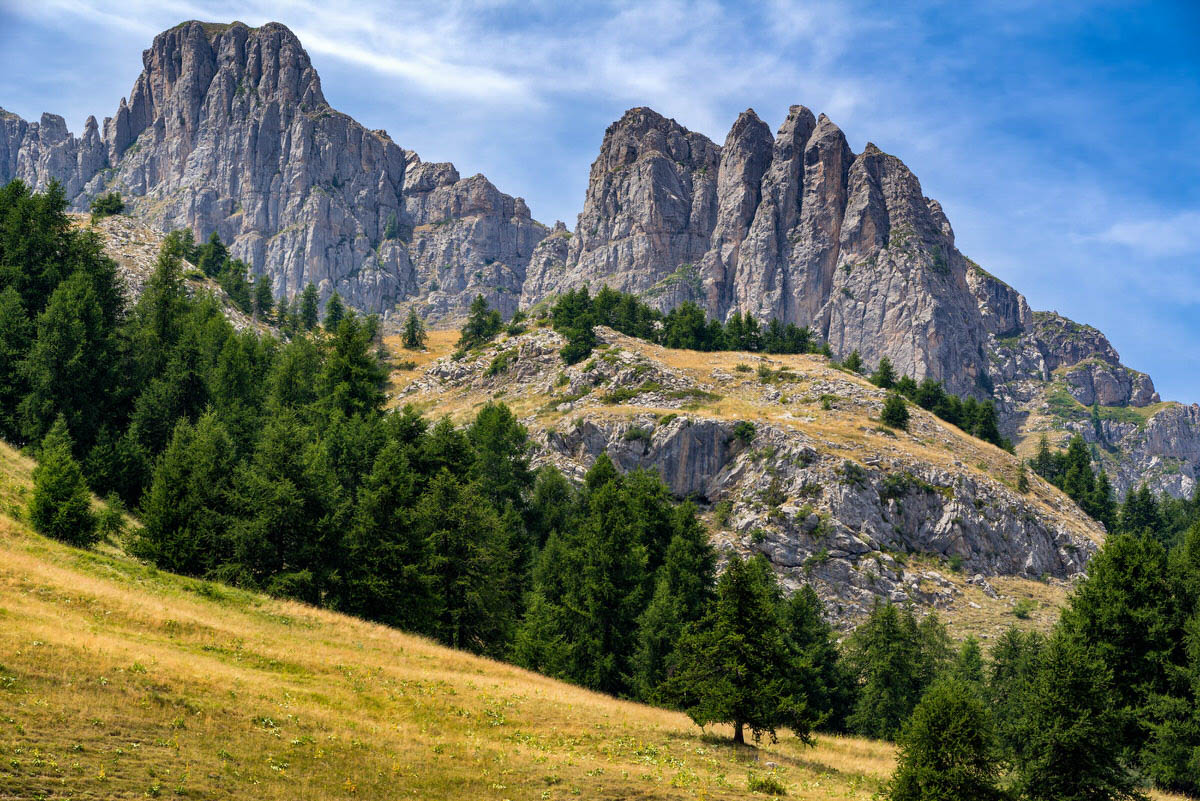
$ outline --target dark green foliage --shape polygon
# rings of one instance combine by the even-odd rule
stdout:
[[[226,530],[230,522],[229,496],[236,457],[230,436],[215,415],[211,413],[204,416],[193,425],[185,418],[180,419],[169,444],[159,459],[152,482],[141,503],[138,513],[143,525],[132,542],[132,550],[138,555],[174,572],[203,576],[212,573],[230,553],[230,545],[226,540]]]
[[[1111,701],[1112,678],[1101,662],[1093,657],[1085,646],[1068,636],[1059,635],[1050,639],[1040,654],[1035,676],[1023,698],[1022,713],[1016,726],[1014,763],[1017,789],[1023,798],[1033,801],[1099,801],[1137,797],[1134,781],[1124,762],[1120,740],[1121,714]]]
[[[891,389],[896,384],[896,377],[893,366],[889,358],[885,356],[881,358],[876,370],[870,377],[871,382],[877,386],[884,389]]]
[[[568,345],[564,350],[564,359],[569,365],[585,359],[597,342],[591,330],[594,325],[604,325],[626,334],[670,347],[706,351],[742,350],[772,353],[812,353],[814,345],[811,330],[773,319],[764,331],[754,317],[735,312],[724,326],[717,320],[708,320],[704,310],[689,300],[665,315],[641,301],[636,295],[618,292],[604,285],[594,297],[590,297],[586,288],[570,291],[559,297],[552,312],[554,329],[568,338]]]
[[[218,233],[214,230],[205,244],[201,246],[196,253],[197,259],[196,265],[206,276],[215,278],[222,272],[229,258],[228,250],[219,237]]]
[[[935,682],[916,707],[901,736],[898,763],[891,784],[891,801],[952,801],[1000,799],[1004,796],[997,787],[1001,767],[994,756],[992,722],[988,711],[970,683],[948,676]]]
[[[477,295],[470,308],[467,321],[461,330],[459,347],[465,349],[480,346],[492,340],[500,331],[502,327],[502,319],[499,312],[490,308],[487,302],[482,295]]]
[[[808,739],[815,716],[806,703],[807,688],[793,660],[777,614],[777,588],[769,568],[756,562],[744,562],[735,554],[718,581],[716,599],[706,615],[684,633],[679,642],[678,669],[667,681],[662,694],[689,714],[701,727],[718,721],[733,725],[735,743],[744,743],[744,729],[749,728],[756,742],[765,734],[774,741],[778,727],[789,727],[799,738]]]
[[[96,520],[90,509],[90,493],[79,466],[72,456],[72,444],[64,421],[60,417],[44,439],[38,454],[38,464],[33,473],[34,488],[29,505],[29,520],[36,531],[72,545],[87,547],[98,540]]]
[[[1065,452],[1051,453],[1045,434],[1040,439],[1038,453],[1030,463],[1034,471],[1043,478],[1063,491],[1088,514],[1106,525],[1110,529],[1124,530],[1117,519],[1112,487],[1106,474],[1101,470],[1098,475],[1093,471],[1091,454],[1083,438],[1079,434],[1072,437]],[[1148,521],[1145,525],[1138,523],[1139,531],[1159,528],[1157,521]],[[1154,500],[1147,492],[1143,497],[1147,498],[1153,514]]]
[[[910,416],[905,399],[897,392],[890,392],[886,397],[881,414],[881,421],[884,425],[902,430],[907,430]]]
[[[274,301],[271,276],[264,274],[257,277],[254,282],[254,312],[257,318],[264,321],[269,320],[274,306]]]
[[[124,213],[125,205],[119,193],[115,192],[109,192],[97,196],[91,201],[90,208],[93,223],[100,218]]]
[[[410,307],[402,332],[402,344],[405,349],[418,350],[424,349],[427,339],[426,329],[424,323],[416,314],[415,309]]]
[[[861,372],[863,367],[862,357],[857,349],[849,354],[842,363],[842,367],[852,373],[856,374]]]
[[[1002,634],[991,652],[991,662],[987,671],[987,683],[986,696],[996,722],[996,731],[999,751],[1005,760],[1011,762],[1021,745],[1021,721],[1027,696],[1032,692],[1032,685],[1038,669],[1040,654],[1044,644],[1043,636],[1035,632],[1026,632],[1014,626]]]
[[[319,297],[317,289],[313,283],[309,282],[305,287],[300,298],[300,303],[298,311],[299,321],[305,330],[311,331],[317,327],[319,320]]]
[[[867,621],[859,626],[848,641],[847,659],[858,685],[857,700],[848,720],[849,728],[856,733],[879,738],[894,739],[928,685],[945,665],[948,655],[948,645],[940,625],[932,615],[920,625],[910,612],[889,604],[878,604]]]
[[[346,316],[346,308],[339,294],[335,291],[330,297],[326,303],[325,310],[324,328],[330,332],[336,331],[343,318]]]
[[[846,720],[854,700],[853,679],[842,660],[835,631],[825,619],[820,598],[810,586],[804,585],[780,605],[781,625],[793,668],[800,678],[809,712],[816,727],[824,731],[841,732],[846,731]]]
[[[895,381],[894,387],[897,392],[938,417],[960,428],[973,436],[1007,450],[1013,449],[1011,443],[1000,435],[995,407],[991,400],[980,402],[971,396],[964,400],[955,395],[947,393],[940,382],[928,378],[918,384],[908,376],[903,376]]]
[[[754,424],[747,421],[738,421],[734,426],[732,432],[733,439],[738,441],[745,445],[749,444],[753,441],[756,431]]]
[[[656,699],[661,683],[679,667],[674,658],[675,647],[685,628],[702,617],[712,598],[715,573],[715,554],[708,541],[707,532],[697,519],[690,503],[675,508],[673,526],[676,532],[668,545],[661,566],[656,570],[653,596],[638,622],[638,638],[633,660],[633,684],[639,698]]]
[[[973,690],[977,691],[982,687],[984,680],[984,666],[982,652],[978,641],[973,635],[969,635],[962,643],[950,669],[953,677],[964,683]]]

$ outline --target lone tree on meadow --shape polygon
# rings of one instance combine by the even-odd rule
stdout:
[[[678,643],[678,671],[664,683],[662,697],[675,703],[701,727],[718,722],[732,724],[736,744],[745,744],[744,729],[749,728],[756,743],[765,733],[775,742],[777,728],[786,726],[805,742],[809,738],[814,718],[805,701],[805,688],[800,687],[798,666],[793,663],[782,631],[776,605],[776,591],[769,568],[757,561],[743,561],[735,555],[718,581],[716,599],[700,622],[690,627]]]
[[[426,329],[423,322],[416,314],[414,309],[410,307],[408,316],[403,327],[402,338],[402,344],[404,348],[412,350],[420,350],[425,348],[427,337]]]
[[[89,491],[80,467],[73,457],[71,440],[64,421],[60,416],[43,441],[39,455],[39,463],[33,472],[34,488],[29,507],[30,521],[36,531],[72,545],[86,547],[97,541],[96,520],[91,511]]]

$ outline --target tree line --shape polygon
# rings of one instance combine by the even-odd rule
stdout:
[[[656,473],[622,473],[602,455],[577,487],[553,468],[531,469],[528,434],[505,405],[490,402],[464,426],[426,420],[412,409],[386,410],[376,321],[347,311],[336,322],[289,339],[233,329],[211,297],[184,292],[178,248],[168,241],[141,298],[127,305],[113,264],[90,233],[71,230],[60,191],[37,194],[12,183],[0,192],[0,422],[5,437],[40,456],[29,514],[34,527],[84,546],[115,526],[90,510],[89,489],[137,512],[142,526],[127,535],[129,550],[165,569],[264,590],[425,634],[450,645],[505,659],[596,690],[682,709],[701,725],[729,722],[739,739],[822,730],[900,739],[903,754],[893,790],[898,798],[971,797],[930,792],[953,785],[1033,799],[1128,797],[1141,782],[1194,793],[1200,757],[1200,526],[1169,554],[1154,531],[1117,535],[1102,549],[1050,638],[1009,631],[986,657],[973,639],[955,649],[937,618],[883,602],[842,642],[810,587],[785,595],[766,559],[726,555],[722,568],[693,505],[675,501]]]

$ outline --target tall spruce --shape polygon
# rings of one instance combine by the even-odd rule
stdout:
[[[29,520],[36,531],[72,545],[87,547],[98,541],[96,519],[91,510],[89,491],[79,466],[72,454],[72,443],[64,420],[60,417],[53,425],[42,443],[38,453],[38,464],[33,471],[33,491],[29,505]]]

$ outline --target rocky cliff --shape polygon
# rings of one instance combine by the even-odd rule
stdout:
[[[215,231],[257,272],[271,274],[277,295],[294,295],[312,280],[327,298],[335,289],[356,307],[382,313],[419,294],[431,315],[456,313],[480,290],[511,311],[515,306],[529,256],[546,229],[532,221],[523,201],[502,194],[482,176],[461,180],[452,165],[425,165],[395,144],[385,132],[369,130],[327,104],[317,73],[298,39],[283,25],[246,26],[187,22],[160,34],[143,54],[143,71],[101,133],[93,118],[79,140],[68,133],[61,117],[46,115],[34,125],[5,112],[0,115],[0,183],[17,177],[41,189],[57,178],[77,209],[98,193],[115,189],[131,202],[131,211],[163,230],[190,226],[200,239]],[[505,289],[512,302],[501,303]]]
[[[190,226],[201,239],[215,230],[255,272],[271,274],[277,295],[293,295],[311,280],[325,297],[337,290],[355,307],[385,314],[411,306],[433,323],[452,323],[479,293],[506,315],[584,284],[634,291],[664,310],[691,299],[722,319],[736,310],[810,326],[840,356],[857,349],[870,367],[887,355],[902,374],[943,381],[954,393],[996,398],[1004,431],[1027,450],[1045,432],[1057,443],[1074,432],[1086,436],[1122,491],[1142,480],[1174,493],[1191,493],[1200,474],[1200,408],[1161,403],[1148,376],[1125,367],[1101,332],[1051,313],[1034,313],[1022,295],[958,252],[949,219],[901,161],[869,143],[857,154],[831,119],[794,105],[775,134],[751,109],[739,115],[721,146],[648,108],[632,108],[606,130],[574,230],[536,222],[523,200],[504,194],[482,175],[463,178],[451,163],[429,163],[331,107],[304,47],[285,26],[186,22],[159,35],[143,54],[143,71],[113,116],[100,125],[91,117],[77,138],[55,114],[30,123],[0,109],[0,183],[18,177],[41,190],[57,179],[77,210],[102,191],[121,191],[135,215],[159,230]]]
[[[578,480],[602,452],[622,470],[647,469],[659,474],[677,497],[697,500],[723,553],[764,553],[789,588],[809,583],[819,590],[835,620],[848,625],[868,612],[877,597],[941,608],[953,615],[972,611],[967,586],[990,592],[1001,603],[1000,620],[1019,592],[995,594],[993,587],[1064,586],[1080,575],[1104,532],[1058,491],[1034,476],[1028,493],[1016,491],[1018,462],[1012,455],[974,439],[918,409],[906,433],[878,426],[884,392],[811,356],[761,357],[735,353],[697,354],[660,348],[600,328],[601,346],[589,361],[565,368],[559,356],[563,338],[545,328],[509,337],[464,356],[432,359],[413,374],[396,374],[398,400],[468,420],[485,399],[502,397],[530,429],[537,463],[552,463]],[[453,336],[433,342],[434,356],[453,350]]]

